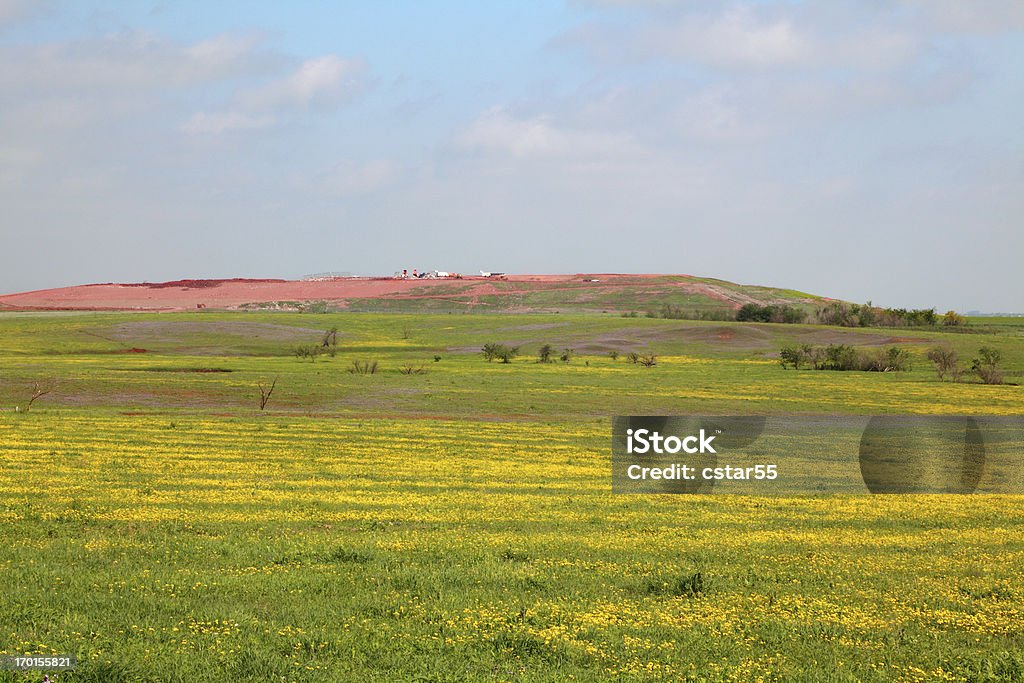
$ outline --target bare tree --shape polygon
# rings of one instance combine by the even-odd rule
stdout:
[[[263,382],[259,382],[258,386],[260,393],[260,410],[263,410],[268,402],[276,386],[277,377],[275,377],[269,387],[265,387]]]
[[[31,396],[26,406],[26,412],[29,412],[34,402],[41,397],[51,393],[55,387],[55,381],[51,380],[47,380],[45,381],[38,381],[34,382]]]
[[[943,381],[948,374],[954,381],[959,381],[963,371],[959,364],[958,356],[955,350],[947,346],[937,346],[928,350],[927,357],[934,364],[939,379]]]
[[[337,333],[337,327],[332,327],[324,333],[322,340],[321,346],[326,347],[333,345],[336,345],[337,341],[336,337]]]

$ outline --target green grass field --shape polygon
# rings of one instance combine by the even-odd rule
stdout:
[[[86,313],[0,314],[0,519],[6,541],[0,553],[0,650],[7,654],[75,653],[79,668],[60,675],[62,681],[562,681],[566,680],[821,681],[1012,681],[1024,678],[1024,496],[623,496],[610,493],[610,416],[633,414],[1024,414],[1024,319],[977,320],[960,332],[697,322],[595,315],[201,313],[171,314]],[[903,374],[783,370],[774,356],[786,343],[902,345],[914,353],[914,369]],[[1010,386],[940,383],[923,355],[927,348],[941,341],[969,360],[982,345],[1001,350]],[[338,354],[309,362],[291,354],[299,344],[317,343],[328,328],[338,327]],[[523,355],[508,364],[485,362],[478,351],[486,341],[520,345]],[[570,363],[537,364],[535,352],[544,343],[577,351]],[[658,365],[646,369],[608,352],[657,354]],[[258,410],[259,383],[278,382],[265,411]],[[374,376],[349,373],[353,360],[380,362]],[[23,412],[36,382],[53,389]],[[0,680],[37,681],[42,674],[7,672]]]

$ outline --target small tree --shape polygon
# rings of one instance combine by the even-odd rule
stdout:
[[[324,333],[321,344],[321,347],[329,356],[334,357],[337,351],[337,337],[338,327],[333,327]]]
[[[575,353],[573,349],[565,348],[562,352],[559,357],[562,362],[567,363],[571,360]]]
[[[953,310],[948,310],[942,317],[942,324],[948,327],[963,326],[966,322],[966,318],[962,315]]]
[[[631,363],[636,364],[640,361],[640,355],[636,352],[630,352],[627,354],[627,358]]]
[[[784,369],[791,364],[794,369],[799,370],[803,364],[809,361],[812,350],[810,345],[804,344],[804,345],[785,347],[780,350],[780,364]]]
[[[988,347],[982,347],[979,351],[980,357],[972,360],[972,370],[981,380],[985,384],[997,385],[1003,383],[1003,371],[999,366],[1001,359],[1001,353],[996,349]]]
[[[608,354],[609,358],[613,361],[617,360],[619,356],[619,352],[615,350],[613,350],[608,352]]]
[[[258,383],[258,386],[260,394],[260,410],[263,411],[269,400],[276,386],[277,378],[276,376],[268,387],[262,381]]]
[[[307,344],[296,347],[294,353],[299,358],[305,360],[307,359],[314,362],[318,356],[324,353],[324,347],[316,344]]]
[[[33,383],[32,391],[28,402],[25,409],[27,413],[30,411],[33,404],[36,400],[52,392],[55,387],[55,381],[51,380],[47,380],[43,381],[38,381]]]
[[[886,372],[891,371],[910,371],[912,364],[910,350],[895,346],[887,348],[884,356],[886,364],[882,371]]]
[[[950,347],[946,346],[939,346],[928,349],[927,358],[934,364],[939,380],[944,380],[947,375],[951,376],[957,382],[963,370],[959,367],[959,360],[956,351]]]
[[[510,363],[511,359],[515,357],[519,354],[519,347],[510,347],[504,344],[494,343],[486,343],[482,349],[482,353],[487,361],[490,362],[496,359],[504,363]]]
[[[649,368],[653,367],[657,364],[657,360],[656,356],[652,354],[653,355],[639,357],[638,363],[644,367]]]
[[[545,363],[550,363],[552,359],[552,355],[554,354],[554,348],[549,344],[544,344],[538,351],[538,362]]]

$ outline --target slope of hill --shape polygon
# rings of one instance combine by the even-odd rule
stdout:
[[[690,314],[726,313],[747,303],[813,306],[827,299],[791,290],[736,284],[720,280],[680,275],[577,274],[573,275],[510,275],[499,278],[470,277],[450,279],[341,278],[316,281],[295,281],[262,279],[186,280],[162,283],[97,284],[19,293],[0,296],[0,310],[187,310],[192,309],[333,310],[415,312],[419,311],[532,312],[576,311],[581,312],[643,312],[671,306]]]

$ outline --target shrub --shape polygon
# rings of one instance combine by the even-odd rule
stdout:
[[[538,362],[545,363],[550,363],[555,350],[550,344],[544,344],[538,351]]]
[[[979,378],[985,384],[998,385],[1003,383],[1004,378],[1002,369],[999,366],[1001,359],[1001,353],[996,349],[988,347],[982,347],[979,351],[980,357],[973,359],[971,369]]]
[[[780,363],[784,369],[789,365],[798,370],[800,369],[801,365],[810,361],[812,352],[812,346],[805,344],[804,345],[785,347],[780,350]]]
[[[662,305],[660,312],[660,317],[666,319],[683,319],[686,317],[684,312],[681,307],[668,303]]]
[[[504,363],[509,363],[511,359],[518,355],[519,351],[518,347],[510,347],[504,344],[494,343],[486,343],[482,349],[482,352],[486,360],[490,362],[496,359],[500,360]]]
[[[949,327],[956,327],[964,325],[966,322],[966,318],[953,310],[948,310],[942,317],[942,325]]]
[[[887,349],[886,353],[888,364],[886,371],[910,371],[912,367],[912,356],[908,349],[892,346]]]
[[[613,350],[608,352],[608,355],[610,359],[614,361],[617,360],[619,356],[619,352],[615,350]]]
[[[573,349],[565,348],[562,352],[559,357],[562,362],[567,363],[571,360],[575,353]]]
[[[963,371],[959,363],[957,352],[948,346],[940,346],[929,349],[927,353],[927,357],[934,365],[939,379],[943,381],[948,374],[955,381],[959,381]]]
[[[873,371],[882,372],[910,370],[912,356],[908,350],[896,346],[871,351],[859,350],[847,345],[829,345],[825,347],[816,347],[805,345],[784,347],[780,351],[780,363],[784,369],[791,365],[798,370],[805,363],[817,370],[848,371]]]
[[[866,352],[859,354],[858,369],[866,371],[886,372],[893,371],[909,371],[911,363],[910,351],[893,346],[883,350],[879,349],[870,354]]]
[[[627,353],[627,358],[631,363],[636,364],[639,362],[640,357],[638,353],[634,352]]]
[[[372,361],[353,361],[351,366],[347,369],[350,374],[368,375],[376,374],[379,368],[378,360],[374,360]]]
[[[304,360],[307,359],[314,363],[317,357],[325,352],[325,350],[323,346],[312,344],[305,344],[295,348],[294,353],[297,357]]]
[[[404,375],[414,375],[425,374],[425,369],[422,365],[418,366],[414,366],[410,364],[407,364],[399,368],[399,372]]]
[[[643,356],[639,357],[638,363],[644,367],[649,368],[653,367],[657,364],[657,360],[656,356],[652,354],[653,355]]]
[[[778,305],[774,304],[762,306],[754,303],[749,303],[744,305],[737,311],[735,319],[740,322],[800,323],[806,321],[806,313],[801,309],[786,305]]]
[[[857,351],[851,346],[830,344],[825,349],[825,354],[824,369],[830,370],[843,371],[858,370],[860,367]]]

